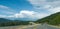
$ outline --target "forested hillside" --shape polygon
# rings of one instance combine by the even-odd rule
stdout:
[[[45,23],[45,22],[52,25],[59,25],[60,23],[60,12],[53,14],[44,18],[37,20],[36,23],[38,22],[39,23]]]

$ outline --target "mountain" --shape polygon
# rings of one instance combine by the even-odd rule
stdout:
[[[26,18],[15,18],[14,20],[26,21],[35,21],[37,20]]]
[[[11,26],[22,25],[28,25],[30,21],[25,21],[17,20],[13,20],[2,18],[0,18],[0,27],[5,26]]]
[[[52,25],[59,25],[60,23],[60,12],[53,14],[44,18],[37,20],[36,23],[45,23],[45,22]]]
[[[4,18],[0,18],[0,23],[7,22],[12,21]]]

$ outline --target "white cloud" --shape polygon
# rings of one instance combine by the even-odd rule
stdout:
[[[35,20],[48,16],[50,14],[45,13],[41,13],[33,11],[23,10],[21,11],[20,12],[13,15],[5,16],[7,15],[0,15],[1,18],[28,18],[28,21],[30,19],[31,20]]]
[[[33,11],[29,11],[23,10],[24,11],[20,11],[20,13],[13,15],[17,18],[26,18],[37,19],[43,18],[44,17],[49,15],[45,13],[41,13]]]
[[[60,0],[28,0],[33,5],[34,9],[38,10],[38,11],[42,9],[43,11],[49,11],[49,12],[52,12],[50,13],[51,14],[51,13],[60,12]],[[44,9],[44,10],[43,9]]]
[[[10,7],[2,5],[0,5],[0,12],[3,14],[12,14],[16,13],[16,11],[11,9]]]
[[[20,13],[14,15],[18,18],[26,18],[27,16],[27,18],[32,16],[33,18],[33,14],[36,12],[32,11],[29,11],[24,10],[20,11]]]
[[[3,9],[9,9],[9,7],[2,5],[0,5],[0,8]]]
[[[49,9],[49,11],[51,11],[53,13],[60,12],[60,7],[57,7]]]
[[[47,1],[45,0],[28,0],[31,4],[36,5],[40,5],[45,3]]]
[[[4,18],[8,16],[5,15],[0,15],[0,18]]]
[[[37,6],[48,5],[48,4],[51,5],[55,6],[59,4],[60,4],[60,0],[28,0],[33,6]]]

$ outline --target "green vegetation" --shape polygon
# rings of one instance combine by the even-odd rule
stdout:
[[[0,27],[7,26],[12,26],[23,25],[28,25],[30,21],[26,21],[14,20],[9,20],[4,18],[0,18]]]
[[[47,22],[48,24],[55,25],[59,25],[60,23],[60,12],[53,14],[44,18],[37,20],[36,23],[38,22],[39,23],[43,23]]]
[[[3,26],[12,26],[23,25],[28,25],[29,23],[25,21],[19,21],[21,22],[17,21],[10,21],[12,22],[8,22],[0,23],[1,28]]]

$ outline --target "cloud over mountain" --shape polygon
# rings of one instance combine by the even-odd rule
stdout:
[[[18,18],[25,18],[36,19],[42,18],[46,16],[48,16],[48,14],[36,12],[34,11],[33,11],[24,10],[20,11],[20,13],[14,14],[13,17]],[[11,15],[11,17],[12,17],[12,16]]]
[[[45,13],[41,13],[33,11],[23,10],[21,11],[20,12],[13,15],[8,16],[4,16],[2,17],[13,18],[25,18],[34,19],[32,20],[37,19],[38,19],[42,18],[46,16],[47,16],[49,15]]]

